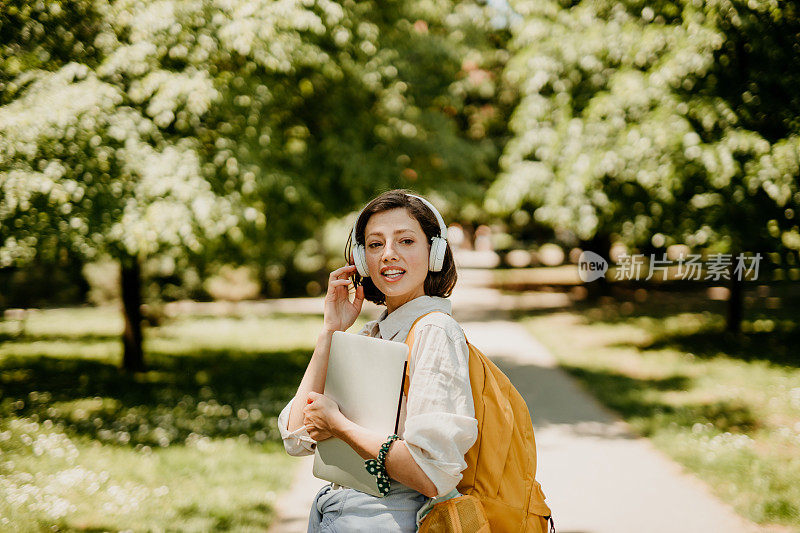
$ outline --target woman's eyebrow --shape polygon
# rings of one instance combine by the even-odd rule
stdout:
[[[406,232],[413,232],[413,230],[406,228],[402,229],[399,229],[394,231],[394,235],[395,234]],[[373,235],[383,236],[383,232],[372,232],[365,237],[369,237]]]

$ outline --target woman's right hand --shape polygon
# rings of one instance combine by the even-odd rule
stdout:
[[[350,303],[348,287],[352,282],[350,277],[355,271],[356,265],[347,265],[331,272],[324,307],[324,320],[323,329],[329,331],[345,331],[353,324],[360,313],[364,299],[364,292],[363,285],[359,285],[356,289],[354,301]]]

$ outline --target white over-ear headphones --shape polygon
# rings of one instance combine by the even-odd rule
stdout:
[[[438,272],[442,270],[447,246],[447,228],[441,215],[431,203],[425,199],[419,196],[408,194],[406,195],[417,198],[427,205],[434,214],[439,224],[440,231],[440,235],[431,238],[431,245],[429,257],[429,271]],[[358,244],[356,238],[356,226],[363,210],[362,208],[355,220],[353,227],[351,237],[353,259],[359,274],[363,277],[369,277],[366,259],[365,248],[364,244]]]

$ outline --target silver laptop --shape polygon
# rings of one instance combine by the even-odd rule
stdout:
[[[377,432],[384,437],[397,432],[405,371],[409,349],[405,343],[337,331],[333,335],[326,377],[324,393],[338,404],[342,413],[353,422]],[[380,496],[376,483],[376,478],[367,472],[364,465],[365,460],[341,439],[330,438],[320,442],[316,445],[313,473],[315,477],[340,484],[376,496]]]

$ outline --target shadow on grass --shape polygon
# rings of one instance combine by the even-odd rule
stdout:
[[[190,523],[194,526],[190,530],[217,531],[245,530],[264,531],[265,525],[273,523],[275,515],[275,509],[267,503],[241,504],[233,508],[220,508],[193,503],[177,506],[176,513],[182,524]],[[102,521],[108,523],[103,525],[98,524],[90,526],[83,525],[76,529],[74,525],[68,519],[62,519],[57,522],[58,531],[79,531],[89,533],[97,533],[118,530],[119,526],[114,520],[114,516],[109,516]]]
[[[561,311],[573,312],[591,316],[593,321],[614,324],[625,322],[634,317],[646,317],[654,319],[663,319],[679,313],[705,311],[717,314],[724,314],[727,303],[708,299],[704,293],[685,291],[666,291],[652,288],[648,289],[642,288],[636,291],[625,288],[613,287],[610,294],[593,300],[583,299],[572,300],[570,304],[561,306],[511,310],[509,315],[514,319],[542,316]]]
[[[634,291],[624,292],[616,288],[615,297],[605,297],[595,302],[579,301],[567,309],[520,310],[512,313],[514,319],[532,318],[563,310],[580,315],[585,324],[623,324],[640,319],[652,319],[656,325],[651,332],[654,338],[651,342],[645,343],[626,342],[608,345],[612,347],[632,347],[642,350],[660,350],[670,348],[689,353],[701,358],[710,358],[721,355],[746,361],[764,360],[774,364],[792,367],[800,367],[800,298],[792,293],[783,297],[780,307],[773,309],[764,308],[765,302],[760,300],[756,303],[745,307],[741,333],[735,334],[725,330],[727,302],[710,300],[701,292],[676,292],[639,289],[644,296],[642,301],[634,301]],[[697,314],[697,323],[692,331],[668,331],[662,322],[683,313]]]
[[[659,350],[669,348],[691,353],[700,358],[710,358],[723,354],[728,357],[749,361],[763,360],[771,363],[789,367],[800,367],[800,327],[796,327],[795,330],[734,334],[724,331],[709,330],[686,334],[676,333],[661,335],[651,343],[638,346],[641,350]]]
[[[183,441],[192,434],[209,437],[236,437],[244,435],[253,442],[280,439],[274,419],[295,391],[310,357],[306,350],[281,351],[258,353],[230,350],[204,350],[187,355],[147,353],[148,372],[129,375],[110,362],[46,356],[9,357],[0,362],[0,416],[22,416],[63,425],[68,433],[115,444],[161,446]]]
[[[232,529],[252,528],[256,530],[262,530],[264,525],[273,522],[275,511],[269,504],[259,503],[253,505],[237,507],[234,514],[226,512],[220,509],[204,509],[196,503],[178,507],[177,512],[179,516],[185,519],[190,519],[195,522],[205,523],[213,531],[228,531]]]
[[[730,400],[700,403],[671,404],[654,400],[648,392],[655,390],[663,392],[687,390],[691,383],[691,378],[679,375],[658,379],[639,379],[615,372],[588,369],[572,366],[563,366],[563,368],[587,386],[598,398],[601,402],[618,412],[623,418],[633,423],[644,436],[648,436],[655,430],[674,424],[680,427],[691,429],[696,423],[712,425],[721,432],[748,433],[758,429],[759,425],[758,419],[744,402],[737,400]]]

